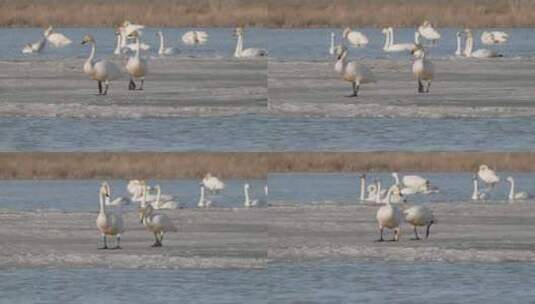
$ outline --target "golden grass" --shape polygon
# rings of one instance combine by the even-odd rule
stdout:
[[[471,27],[498,26],[535,26],[535,1],[531,0],[150,0],[0,0],[0,26],[45,26],[52,24],[59,26],[114,26],[126,19],[151,26],[237,26],[299,27],[352,26],[414,26],[419,24],[425,19],[430,19],[436,26]]]
[[[147,152],[131,153],[109,153],[105,152],[85,153],[53,153],[31,152],[29,153],[0,153],[0,179],[89,179],[112,178],[117,179],[140,178],[158,178],[162,179],[185,178],[199,178],[209,172],[225,178],[233,177],[252,178],[266,178],[268,173],[311,172],[411,171],[437,171],[441,172],[476,171],[479,165],[484,163],[497,170],[520,171],[535,171],[535,152],[484,153],[480,152],[345,152],[338,153],[324,152],[224,153],[151,153]]]

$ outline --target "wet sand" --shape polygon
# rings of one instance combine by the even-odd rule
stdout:
[[[417,94],[417,82],[413,79],[411,71],[412,62],[408,58],[404,61],[380,60],[362,60],[374,72],[378,81],[374,84],[362,85],[359,98],[348,98],[344,96],[351,94],[351,84],[342,80],[333,70],[334,62],[291,62],[269,61],[268,93],[270,110],[276,113],[322,115],[349,117],[510,117],[535,115],[535,61],[527,59],[432,59],[435,66],[435,77],[429,94]],[[359,58],[353,49],[353,57],[350,53],[350,60]]]
[[[71,59],[47,61],[0,61],[0,116],[75,117],[147,117],[226,114],[238,114],[264,112],[267,104],[266,87],[266,60],[197,59],[187,58],[151,58],[149,62],[149,74],[146,79],[143,91],[127,91],[128,77],[124,68],[126,62],[125,58],[113,59],[123,70],[123,76],[112,83],[107,96],[94,96],[98,92],[96,83],[81,71],[85,59]]]
[[[137,215],[132,212],[126,215],[127,232],[123,235],[122,250],[97,250],[97,232],[94,221],[97,213],[12,213],[4,212],[0,214],[0,267],[103,267],[126,268],[264,268],[270,262],[298,262],[306,260],[329,259],[409,261],[492,262],[514,261],[535,262],[535,236],[532,231],[535,215],[532,201],[527,203],[501,204],[468,203],[464,204],[431,204],[439,223],[432,227],[430,240],[412,241],[412,228],[404,223],[400,242],[374,242],[378,237],[375,215],[378,205],[369,205],[277,206],[266,209],[186,209],[167,212],[177,225],[179,232],[166,234],[163,248],[149,248],[153,241],[151,234],[138,222]]]

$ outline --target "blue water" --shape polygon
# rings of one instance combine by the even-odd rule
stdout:
[[[535,120],[530,118],[462,119],[423,119],[299,117],[249,115],[238,116],[120,119],[89,119],[4,117],[0,119],[0,151],[379,151],[531,151],[535,146],[535,137],[531,134],[535,127]]]
[[[272,264],[264,270],[129,270],[107,269],[5,269],[0,274],[1,303],[115,303],[230,303],[238,304],[275,303],[435,303],[532,303],[535,291],[532,287],[532,279],[535,274],[535,265],[522,263],[486,264],[408,263],[376,263],[372,262],[332,263],[324,261],[315,263],[285,264]]]
[[[82,211],[96,211],[99,207],[99,200],[98,193],[101,180],[13,180],[11,181],[0,181],[0,190],[3,194],[0,198],[0,209],[22,211],[50,211],[50,210],[71,212]],[[231,179],[233,180],[225,180],[225,190],[221,193],[212,195],[207,192],[207,198],[213,201],[213,207],[242,207],[244,203],[244,197],[243,186],[246,181],[251,185],[250,191],[251,197],[264,199],[264,187],[267,181],[254,179],[244,180]],[[187,208],[196,207],[199,199],[199,180],[182,179],[180,180],[154,180],[148,181],[150,185],[160,184],[163,194],[172,195],[180,206]],[[126,187],[127,181],[113,180],[109,183],[112,188],[112,199],[119,196],[128,197]],[[136,209],[138,205],[133,205],[126,208]]]
[[[0,60],[18,60],[30,58],[51,59],[85,57],[89,48],[79,45],[84,34],[94,34],[98,44],[98,56],[113,54],[115,43],[115,30],[111,28],[56,28],[57,32],[63,33],[73,40],[73,44],[62,49],[46,48],[41,55],[25,55],[20,52],[25,43],[37,41],[41,37],[43,29],[39,28],[1,28],[0,33]],[[247,28],[245,43],[245,47],[261,47],[269,49],[270,57],[275,59],[324,60],[329,58],[328,51],[330,43],[330,33],[335,32],[340,40],[342,29],[329,28],[315,29],[281,29]],[[180,56],[213,57],[232,57],[236,41],[232,34],[233,28],[203,28],[210,36],[207,44],[195,47],[183,45],[179,37],[192,28],[163,28],[166,39],[166,46],[177,46],[181,51]],[[476,48],[492,48],[504,54],[508,57],[532,57],[535,53],[535,32],[530,28],[504,28],[499,30],[507,31],[511,35],[507,44],[500,46],[483,46],[479,40],[482,30],[474,30]],[[384,36],[380,29],[370,28],[358,29],[369,37],[370,43],[366,48],[352,50],[355,56],[371,58],[380,58],[407,59],[406,54],[385,54],[382,49],[384,42]],[[451,28],[439,28],[442,37],[437,46],[432,48],[432,57],[447,57],[452,56],[456,48],[456,38],[455,33],[461,29]],[[157,28],[146,28],[142,40],[152,46],[149,53],[155,56],[160,42],[155,35]],[[395,42],[399,43],[408,42],[413,42],[415,28],[403,28],[395,30]]]
[[[359,202],[360,188],[359,173],[344,174],[338,173],[327,174],[323,173],[301,173],[279,174],[273,173],[268,175],[268,181],[270,193],[270,202],[274,204],[280,203],[303,204],[352,204]],[[464,172],[448,173],[432,172],[399,172],[399,176],[416,174],[428,179],[435,186],[439,187],[439,192],[428,195],[419,194],[406,197],[409,202],[449,202],[453,203],[470,202],[473,190],[472,173]],[[525,191],[531,194],[535,194],[535,174],[531,173],[507,172],[497,172],[502,180],[489,194],[486,202],[505,203],[511,186],[504,180],[509,176],[514,177],[516,192]],[[367,184],[371,183],[378,179],[382,184],[382,188],[386,189],[395,183],[390,173],[379,173],[367,172]],[[480,192],[485,186],[480,182]]]

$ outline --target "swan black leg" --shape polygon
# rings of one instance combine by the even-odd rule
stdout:
[[[106,82],[105,84],[104,91],[102,94],[103,95],[107,95],[108,89],[109,87],[109,83]]]
[[[412,240],[420,240],[420,237],[418,235],[417,228],[418,227],[414,226],[414,230],[415,238]]]
[[[432,221],[427,227],[426,232],[426,239],[428,239],[430,234],[430,228],[433,223]]]
[[[136,89],[136,85],[132,78],[130,78],[130,81],[128,86],[128,90],[134,90]]]
[[[420,93],[424,93],[424,87],[420,79],[418,79],[418,92]]]
[[[144,79],[141,79],[141,81],[140,86],[138,90],[143,90]]]
[[[96,82],[98,83],[98,95],[102,95],[102,82],[100,81]]]
[[[103,244],[103,246],[102,247],[98,247],[98,249],[108,249],[107,244],[107,238],[105,234],[102,234],[101,236],[101,240]]]
[[[378,242],[382,242],[384,241],[383,234],[384,228],[382,227],[380,227],[380,239],[376,241]]]
[[[426,93],[429,93],[430,88],[431,84],[431,81],[428,81],[427,84]]]
[[[357,87],[356,82],[353,82],[352,84],[353,94],[346,96],[347,97],[357,97],[358,95],[358,85]]]

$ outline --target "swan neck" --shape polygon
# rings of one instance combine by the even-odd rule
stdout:
[[[386,200],[386,204],[389,205],[391,204],[391,197],[393,190],[394,192],[394,187],[391,187],[387,193],[385,200]],[[378,195],[380,195],[379,192]]]
[[[244,187],[245,203],[247,205],[248,205],[250,201],[249,192],[247,187]]]
[[[136,46],[137,46],[135,55],[136,59],[139,59],[140,55],[140,40],[138,36],[136,39]]]
[[[205,190],[203,186],[200,187],[200,192],[199,205],[204,205]]]
[[[360,200],[363,201],[364,199],[364,195],[366,183],[366,179],[365,177],[361,177],[360,180]]]
[[[163,33],[161,33],[159,34],[160,42],[160,46],[159,51],[160,53],[163,52],[164,48],[164,40]]]
[[[157,191],[156,204],[159,204],[160,202],[161,194],[161,190],[159,186],[157,189]]]
[[[511,185],[509,194],[509,198],[512,199],[514,198],[515,192],[515,187],[514,180],[511,180]]]
[[[334,37],[335,36],[331,35],[331,49],[334,49]]]
[[[381,199],[381,182],[377,182],[376,191],[376,202],[379,203]],[[388,199],[388,196],[387,197]]]
[[[241,55],[243,48],[243,34],[238,34],[237,43],[235,51],[235,55],[237,56]]]
[[[385,35],[385,43],[383,48],[384,50],[388,49],[389,45],[389,32],[388,30],[384,33]]]
[[[395,180],[396,185],[400,185],[400,182],[399,177],[397,173],[394,173],[393,176]]]
[[[462,53],[461,52],[461,38],[459,35],[457,38],[457,48],[455,53],[458,54]]]
[[[94,58],[96,50],[96,45],[93,41],[91,44],[91,50],[90,55],[87,60],[87,61],[92,62]]]
[[[473,190],[472,199],[478,199],[479,193],[478,187],[478,183],[477,179],[474,179],[473,182]]]
[[[99,210],[99,214],[103,214],[105,213],[104,204],[104,194],[101,190],[99,193],[99,205],[100,209]]]
[[[389,29],[390,37],[390,45],[391,47],[394,43],[394,32],[393,28],[391,28]]]
[[[470,57],[472,53],[473,47],[473,37],[467,36],[466,40],[465,51],[465,56]]]
[[[115,51],[116,54],[119,54],[121,49],[121,35],[119,35],[121,34],[117,35],[117,40],[116,38],[117,42]]]

